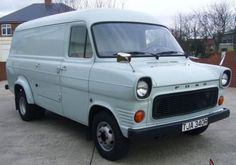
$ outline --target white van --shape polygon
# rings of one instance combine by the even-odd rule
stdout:
[[[154,137],[169,134],[183,133],[197,135],[205,131],[211,123],[228,117],[230,113],[229,109],[221,107],[224,101],[223,90],[230,85],[231,73],[229,68],[192,62],[184,52],[168,29],[153,18],[142,13],[123,10],[105,9],[95,9],[97,10],[76,11],[38,19],[19,25],[15,31],[9,57],[7,63],[8,86],[15,95],[16,108],[23,120],[27,121],[44,116],[45,109],[66,117],[88,126],[90,133],[99,152],[105,159],[114,160],[121,158],[128,153],[129,139],[145,137]]]

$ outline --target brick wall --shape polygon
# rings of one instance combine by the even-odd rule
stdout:
[[[232,71],[232,76],[231,85],[229,86],[233,87],[236,87],[236,53],[228,53],[224,61],[223,66],[229,67]]]
[[[6,80],[6,73],[5,62],[0,62],[0,81],[5,80]]]
[[[227,53],[224,61],[222,65],[223,66],[230,68],[232,71],[232,78],[230,86],[232,87],[236,87],[236,52],[231,52],[233,53]],[[221,60],[221,59],[220,55],[216,54],[213,55],[208,58],[194,59],[193,61],[199,62],[201,63],[205,63],[219,65],[219,64]]]

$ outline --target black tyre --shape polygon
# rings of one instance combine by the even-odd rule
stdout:
[[[33,119],[34,117],[33,109],[33,105],[29,104],[28,104],[25,93],[23,89],[20,89],[16,97],[16,108],[19,112],[21,119],[25,121],[29,121]]]
[[[192,135],[199,135],[207,130],[208,126],[203,126],[205,127],[202,127],[192,130],[185,132],[185,134]]]
[[[129,145],[128,139],[127,139],[123,136],[117,123],[113,116],[108,114],[109,113],[102,112],[97,114],[94,118],[92,128],[92,135],[97,149],[101,156],[107,159],[112,161],[120,159],[123,157],[128,153]]]

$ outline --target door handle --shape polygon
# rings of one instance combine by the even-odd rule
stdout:
[[[61,71],[66,71],[66,66],[61,66]]]
[[[40,63],[37,63],[35,66],[36,70],[38,68],[40,68]]]
[[[56,68],[56,72],[59,74],[61,71],[61,66],[59,66]]]
[[[63,71],[66,71],[66,66],[58,66],[56,70],[56,71],[58,74]]]

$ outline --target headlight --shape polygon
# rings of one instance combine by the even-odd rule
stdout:
[[[220,85],[223,87],[227,87],[229,85],[230,81],[230,75],[231,75],[229,70],[225,70],[227,71],[224,71],[220,79]]]
[[[222,86],[226,86],[226,85],[229,80],[229,76],[225,73],[224,73],[221,79],[221,82]]]
[[[142,99],[147,98],[150,94],[152,86],[152,83],[150,78],[142,78],[138,81],[137,86],[136,92],[138,97],[138,98]]]

